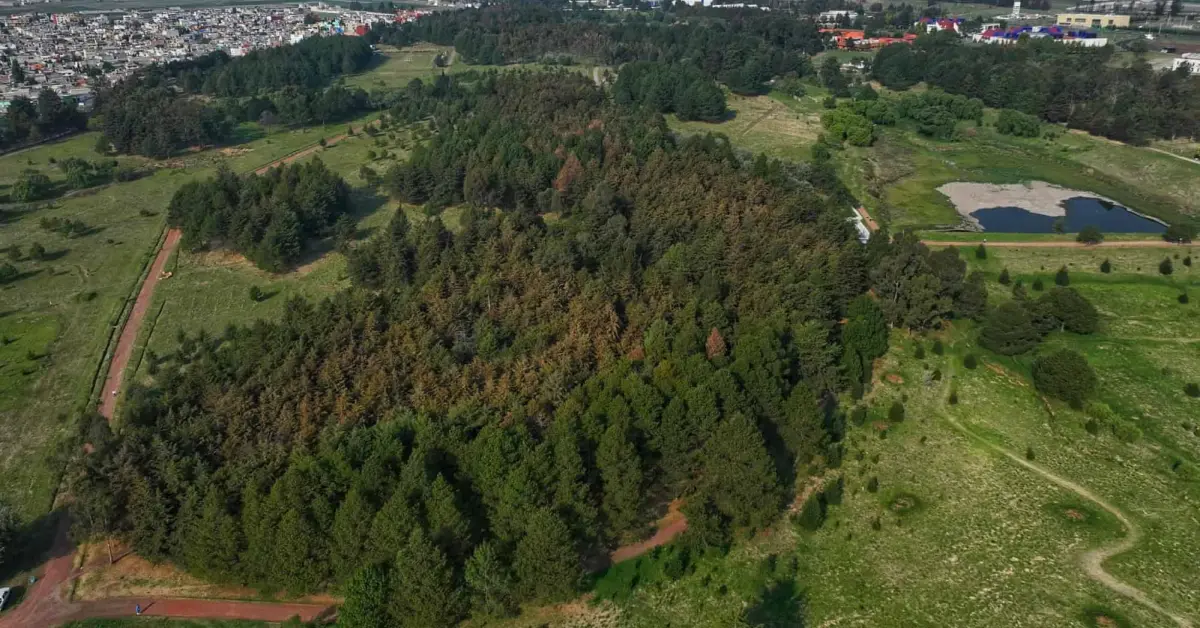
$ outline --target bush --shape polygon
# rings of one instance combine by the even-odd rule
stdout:
[[[916,359],[922,360],[926,357],[924,348],[922,344],[918,343],[915,350],[914,355]]]
[[[1016,355],[1033,349],[1040,342],[1040,334],[1035,327],[1028,311],[1017,302],[1008,301],[993,309],[985,320],[980,333],[979,341],[982,346],[1001,355]]]
[[[1035,278],[1030,287],[1035,291],[1042,291],[1044,288],[1044,284],[1041,278]]]
[[[37,242],[30,245],[29,256],[32,260],[38,261],[43,260],[46,255],[46,251],[43,245]]]
[[[955,390],[951,390],[948,400],[949,405],[957,405],[958,401],[959,401],[957,391]]]
[[[853,409],[850,416],[852,423],[857,426],[861,426],[864,425],[867,417],[867,409],[863,406],[858,406]]]
[[[825,519],[825,509],[820,495],[812,495],[805,503],[801,511],[794,520],[797,526],[808,531],[816,531],[821,527]]]
[[[1158,267],[1160,274],[1164,275],[1164,276],[1172,274],[1174,270],[1172,260],[1168,256],[1160,262]]]
[[[1189,243],[1196,237],[1197,231],[1193,224],[1172,224],[1167,227],[1163,234],[1163,239],[1170,242],[1183,243]]]
[[[1183,258],[1182,262],[1185,267],[1191,267],[1192,263],[1192,259],[1190,255],[1188,255]]]
[[[1001,109],[995,125],[998,133],[1020,137],[1035,138],[1041,136],[1041,122],[1037,117],[1010,109]]]
[[[248,295],[251,301],[258,302],[262,300],[263,294],[261,290],[258,286],[250,286],[248,291]]]
[[[934,354],[940,356],[944,354],[944,346],[940,339],[935,339],[933,346],[933,350]]]
[[[1040,357],[1034,362],[1032,371],[1035,387],[1042,393],[1068,402],[1075,406],[1082,406],[1083,402],[1095,392],[1098,382],[1094,372],[1083,356],[1073,351],[1064,349],[1048,355]]]
[[[1090,418],[1084,425],[1086,431],[1093,436],[1098,434],[1100,429],[1100,423],[1094,418]]]
[[[893,423],[898,423],[903,421],[905,417],[905,407],[901,402],[896,401],[889,407],[888,416],[889,420]]]
[[[964,358],[963,363],[965,368],[972,370],[977,367],[977,360],[976,356],[972,353],[968,353]]]
[[[822,494],[824,502],[828,505],[840,505],[843,500],[845,482],[843,476],[838,476],[836,480],[828,484],[824,489]]]
[[[1105,259],[1100,266],[1100,271],[1105,274],[1110,273],[1112,269],[1112,265],[1108,259]]]
[[[1190,397],[1195,398],[1200,398],[1200,384],[1194,382],[1190,382],[1185,385],[1184,390],[1186,394]]]
[[[1056,287],[1038,300],[1039,309],[1042,314],[1047,314],[1057,319],[1065,330],[1079,334],[1091,334],[1097,330],[1099,323],[1099,314],[1095,307],[1087,299],[1071,288]]]
[[[0,284],[5,284],[15,280],[20,274],[19,270],[15,266],[10,263],[5,263],[0,266]]]
[[[869,480],[867,484],[867,488],[868,492],[872,493],[876,493],[879,488],[879,484],[878,480],[876,476],[872,476]]]
[[[1134,443],[1140,441],[1143,435],[1141,430],[1136,426],[1129,422],[1125,421],[1116,421],[1111,424],[1111,428],[1114,436],[1123,443]]]
[[[1027,447],[1025,454],[1025,458],[1030,461],[1035,460],[1035,453],[1031,445]]]
[[[985,245],[981,243],[976,247],[975,251],[975,255],[977,259],[983,260],[987,259],[987,251]]]
[[[1085,227],[1077,234],[1076,241],[1085,244],[1092,245],[1101,243],[1103,241],[1104,237],[1102,233],[1097,227],[1089,225]]]
[[[1179,303],[1185,305],[1189,303],[1189,294],[1185,292],[1180,294],[1177,298]]]
[[[1063,266],[1056,272],[1054,281],[1056,285],[1063,287],[1069,286],[1070,280],[1066,266]]]
[[[1001,285],[1008,285],[1012,282],[1007,268],[1003,268],[999,276],[998,280]]]

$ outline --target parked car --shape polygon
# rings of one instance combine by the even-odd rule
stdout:
[[[0,587],[0,611],[2,611],[10,596],[11,591],[11,587]]]

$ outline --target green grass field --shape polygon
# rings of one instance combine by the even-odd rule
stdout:
[[[669,127],[683,134],[723,133],[738,147],[756,153],[764,153],[770,157],[793,161],[804,161],[809,158],[810,148],[822,130],[820,119],[823,101],[828,93],[823,89],[808,87],[805,96],[795,98],[776,92],[764,97],[749,97],[727,94],[727,102],[732,115],[728,120],[718,123],[694,121],[681,121],[673,115],[668,116]]]
[[[62,435],[72,428],[72,416],[91,407],[93,381],[112,330],[164,228],[166,207],[175,189],[190,179],[210,175],[221,162],[238,172],[248,171],[315,143],[320,138],[343,133],[344,125],[295,130],[279,131],[238,146],[189,153],[161,162],[145,162],[154,174],[132,182],[111,184],[24,209],[8,207],[0,234],[0,251],[17,247],[23,255],[14,264],[22,274],[15,281],[0,287],[0,387],[0,470],[7,479],[0,492],[29,520],[49,510],[60,470],[48,461]],[[0,157],[0,179],[24,169],[31,159],[40,165],[52,155],[94,158],[95,132],[25,153]],[[40,227],[42,218],[81,220],[93,229],[89,234],[68,238]],[[28,258],[28,248],[35,242],[42,244],[49,255],[39,262]],[[249,139],[258,136],[251,124],[241,131]]]

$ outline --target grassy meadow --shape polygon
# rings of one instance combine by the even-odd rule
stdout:
[[[50,461],[60,436],[73,428],[72,416],[91,407],[94,380],[126,301],[135,295],[138,281],[165,226],[165,209],[175,189],[187,181],[212,174],[220,163],[240,172],[249,171],[345,130],[343,125],[261,133],[254,124],[242,129],[246,144],[188,153],[163,161],[140,160],[151,174],[131,182],[114,183],[26,206],[5,206],[0,222],[0,249],[21,273],[16,280],[0,287],[0,467],[6,480],[0,492],[28,520],[48,511],[58,483],[58,464]],[[0,181],[29,166],[48,171],[50,156],[95,159],[96,133],[85,133],[75,138],[22,153],[0,157]],[[90,228],[87,233],[70,238],[41,228],[42,219],[80,220]],[[29,258],[29,246],[39,242],[48,253],[42,261]]]

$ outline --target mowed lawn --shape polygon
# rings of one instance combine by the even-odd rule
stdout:
[[[91,410],[93,383],[110,337],[128,298],[134,293],[141,272],[165,227],[165,212],[174,190],[187,181],[212,174],[221,162],[238,172],[251,170],[328,137],[344,132],[344,126],[277,131],[264,138],[250,126],[242,130],[247,137],[261,136],[243,145],[184,154],[161,162],[144,162],[154,173],[133,182],[116,183],[27,207],[6,206],[0,233],[0,248],[7,256],[13,246],[21,251],[18,279],[0,287],[0,443],[0,495],[29,520],[49,510],[58,481],[62,457],[53,455],[62,436],[74,428],[74,416]],[[0,157],[0,180],[34,163],[45,167],[49,156],[94,158],[95,133],[87,133],[69,141],[21,154]],[[88,234],[71,238],[42,229],[40,220],[54,218],[84,221],[91,229]],[[29,259],[28,248],[37,241],[48,251],[45,261]]]

